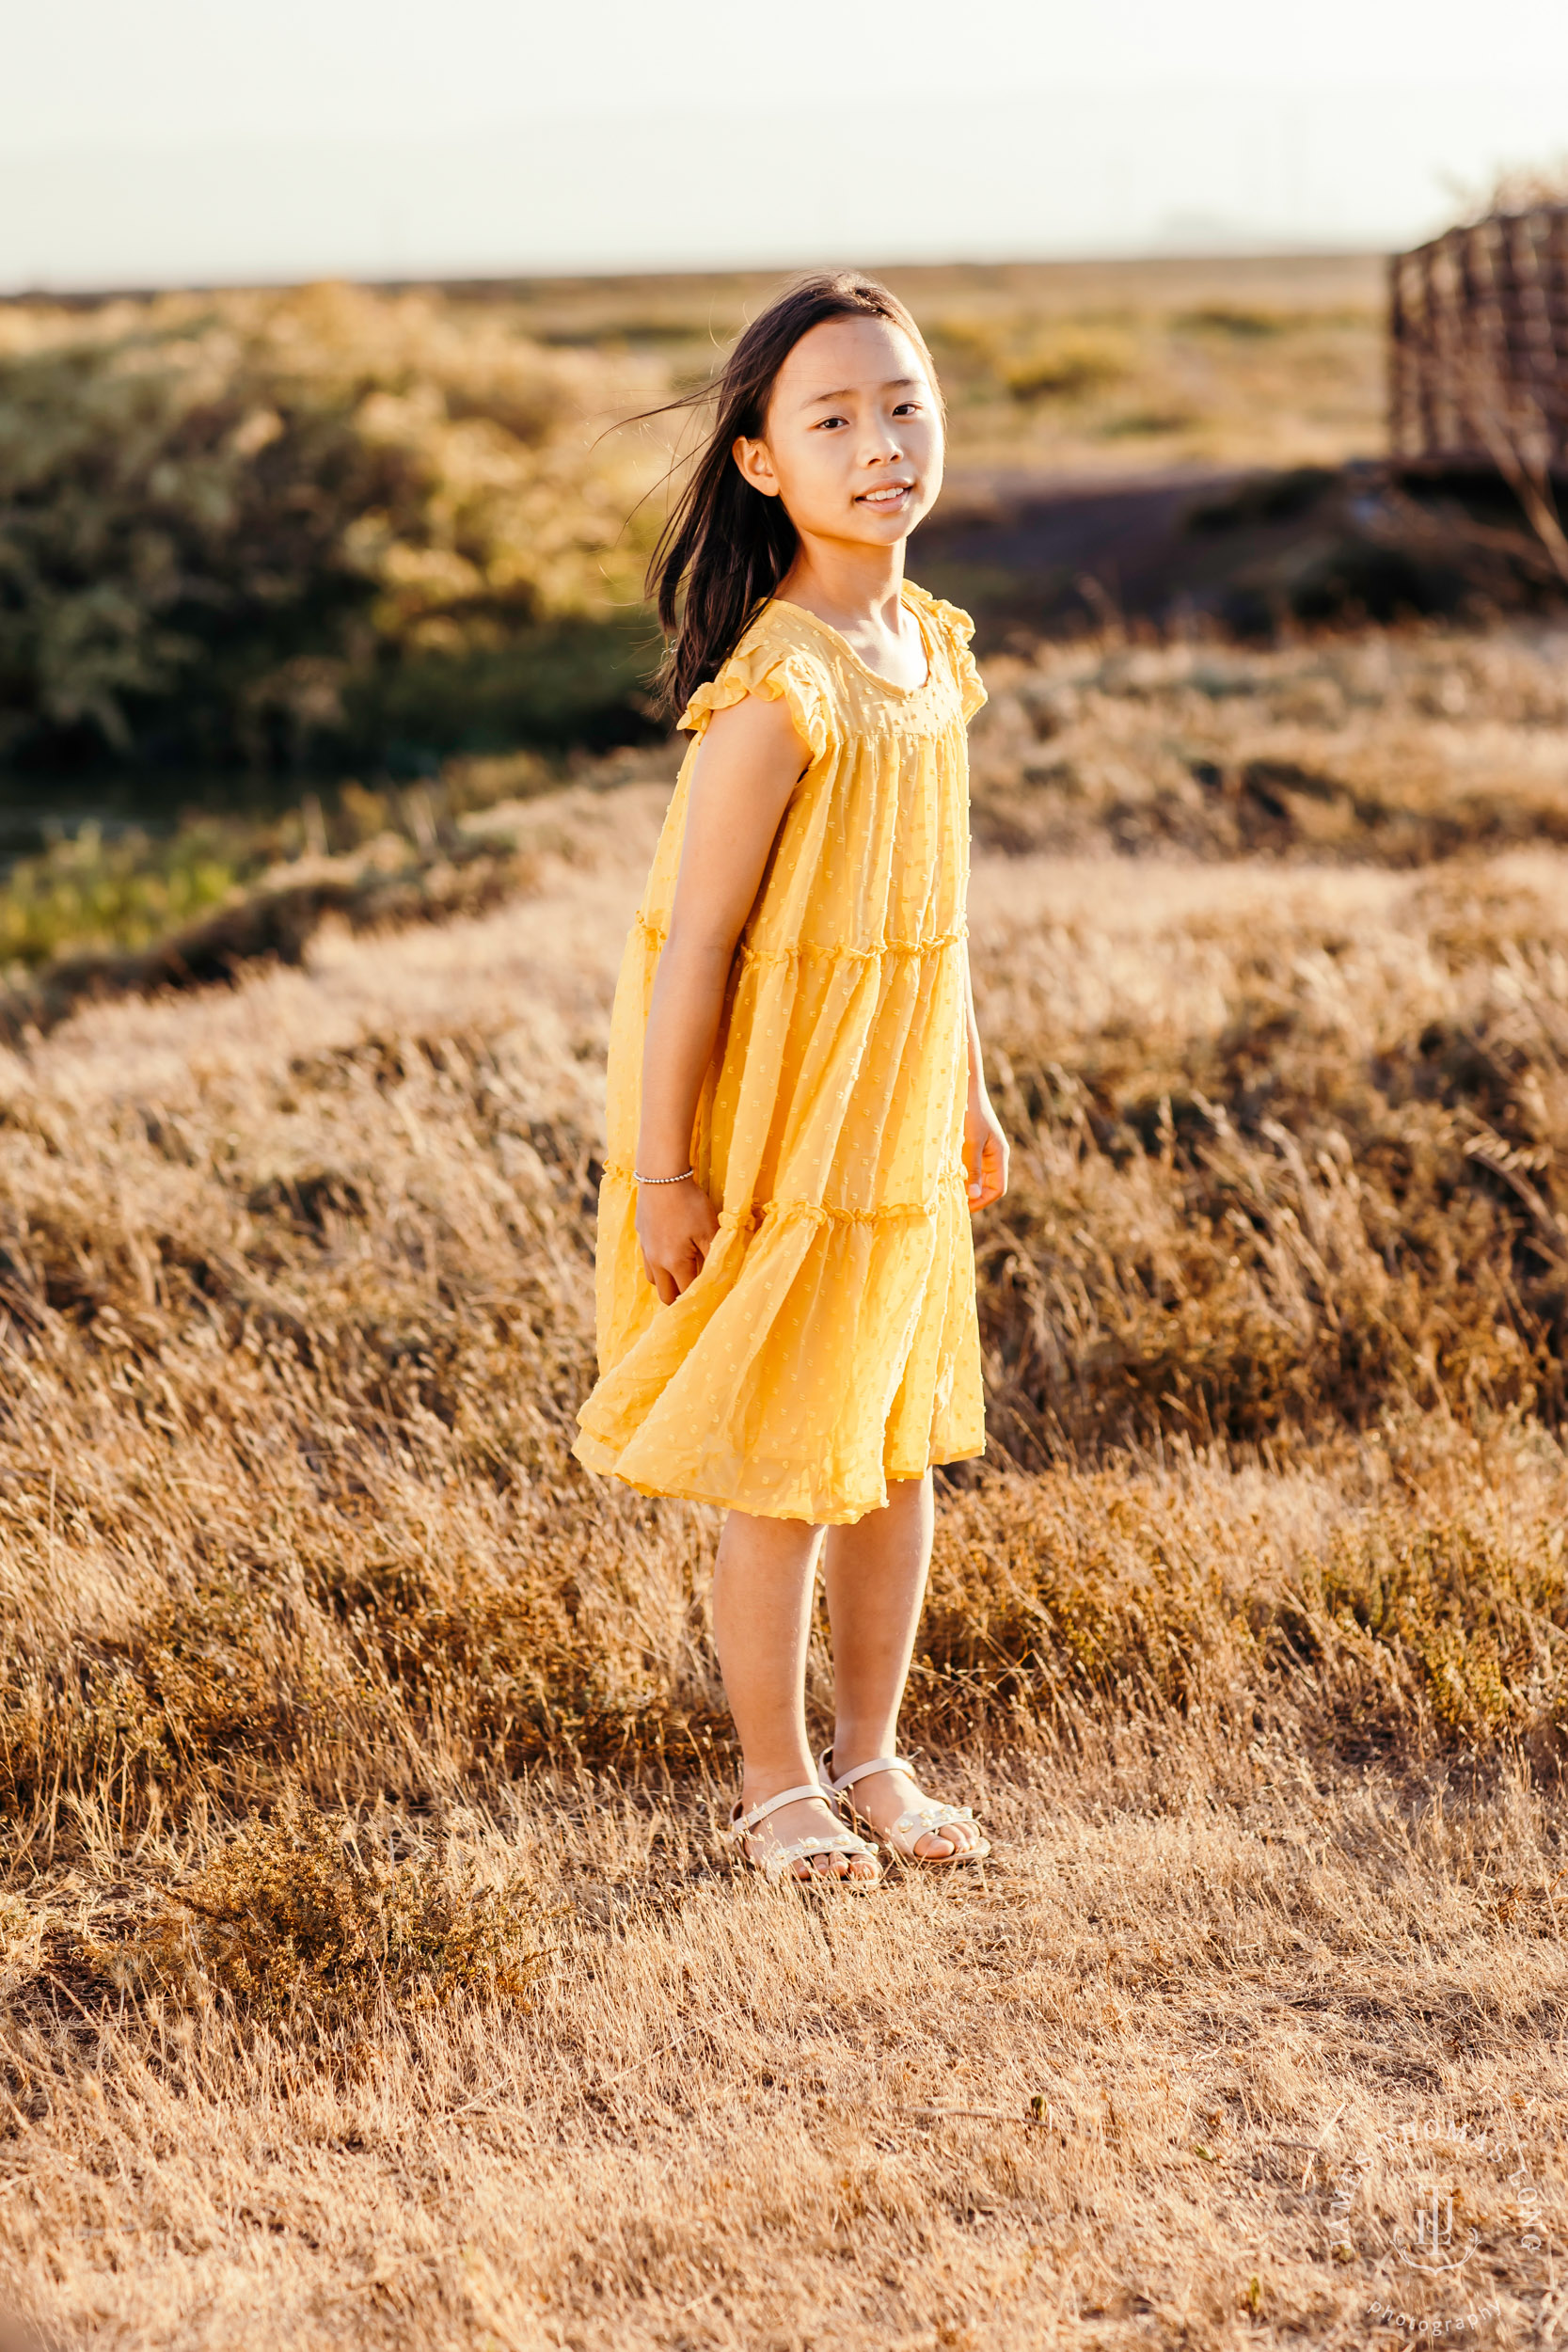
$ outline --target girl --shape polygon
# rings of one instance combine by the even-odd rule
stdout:
[[[745,1761],[730,1834],[761,1870],[865,1886],[881,1868],[857,1820],[903,1861],[950,1866],[989,1852],[970,1813],[924,1799],[895,1734],[930,1558],[932,1465],[978,1455],[985,1441],[969,1216],[1004,1193],[1008,1149],[986,1093],[967,966],[967,721],[985,697],[968,646],[972,623],[904,580],[905,542],[942,487],[944,417],[928,351],[904,306],[877,283],[848,275],[809,278],[774,302],[742,335],[717,386],[717,423],[654,555],[670,700],[695,739],[682,770],[616,991],[609,1066],[610,1152],[600,1201],[596,1292],[601,1377],[581,1411],[578,1458],[644,1491],[727,1505],[713,1589],[713,1634]],[[802,1694],[812,1591],[821,1555],[835,1657],[835,1740],[813,1767]]]

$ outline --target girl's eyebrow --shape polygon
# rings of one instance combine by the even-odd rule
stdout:
[[[847,387],[808,396],[803,405],[809,405],[849,398],[859,387]],[[921,378],[907,375],[886,381],[879,388],[883,390],[905,389],[920,384]]]

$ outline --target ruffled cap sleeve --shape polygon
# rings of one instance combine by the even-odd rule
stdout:
[[[919,598],[930,621],[941,631],[948,646],[965,721],[970,720],[988,699],[987,691],[970,647],[975,624],[967,612],[907,582],[907,592]]]
[[[750,647],[743,642],[712,680],[696,689],[676,724],[679,728],[702,737],[714,711],[729,707],[751,694],[785,703],[798,735],[810,749],[814,765],[825,757],[832,742],[827,694],[810,659],[800,651],[764,643]]]

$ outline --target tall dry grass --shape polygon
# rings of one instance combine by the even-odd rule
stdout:
[[[959,489],[976,476],[1037,469],[1106,473],[1194,460],[1249,466],[1336,465],[1383,448],[1386,422],[1381,345],[1385,291],[1379,256],[1346,255],[895,266],[883,273],[923,323],[942,373],[952,414],[952,460]],[[539,279],[504,290],[526,333],[571,347],[627,345],[658,358],[690,381],[707,373],[714,348],[768,299],[779,279],[767,272],[726,272],[617,279]]]
[[[1003,674],[975,760],[981,834],[1006,806],[1024,846],[977,855],[972,923],[982,1017],[1017,1150],[1015,1193],[979,1232],[994,1458],[946,1492],[907,1719],[938,1787],[984,1803],[1000,1858],[979,1882],[900,1881],[849,1916],[736,1880],[711,1839],[734,1771],[704,1613],[712,1516],[590,1485],[565,1451],[591,1362],[589,1262],[609,993],[663,798],[656,784],[531,803],[527,893],[483,915],[376,937],[326,925],[295,968],[255,967],[226,989],[99,1004],[0,1059],[0,2229],[7,2292],[70,2343],[842,2346],[1377,2341],[1375,2306],[1499,2341],[1551,2335],[1560,2309],[1561,1756],[1568,1629],[1560,1407],[1568,858],[1548,845],[1421,862],[1457,809],[1554,790],[1564,724],[1549,652],[1440,653],[1426,640],[1365,653],[1131,659],[1111,646]],[[1036,745],[1108,793],[1284,755],[1400,814],[1399,850],[1365,814],[1328,851],[1289,826],[1241,860],[1218,835],[1128,859],[1113,818],[1043,855],[1074,796]],[[1461,2286],[1408,2269],[1428,2123],[1469,2132],[1445,2176],[1478,2238]]]

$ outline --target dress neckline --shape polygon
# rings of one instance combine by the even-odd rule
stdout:
[[[933,667],[931,640],[917,603],[908,596],[909,582],[900,587],[900,604],[914,618],[926,655],[926,675],[914,686],[902,686],[871,668],[858,654],[843,632],[809,609],[789,599],[775,596],[769,601],[778,608],[800,615],[832,638],[861,673],[890,693],[901,699],[911,698],[922,692],[931,682]]]

